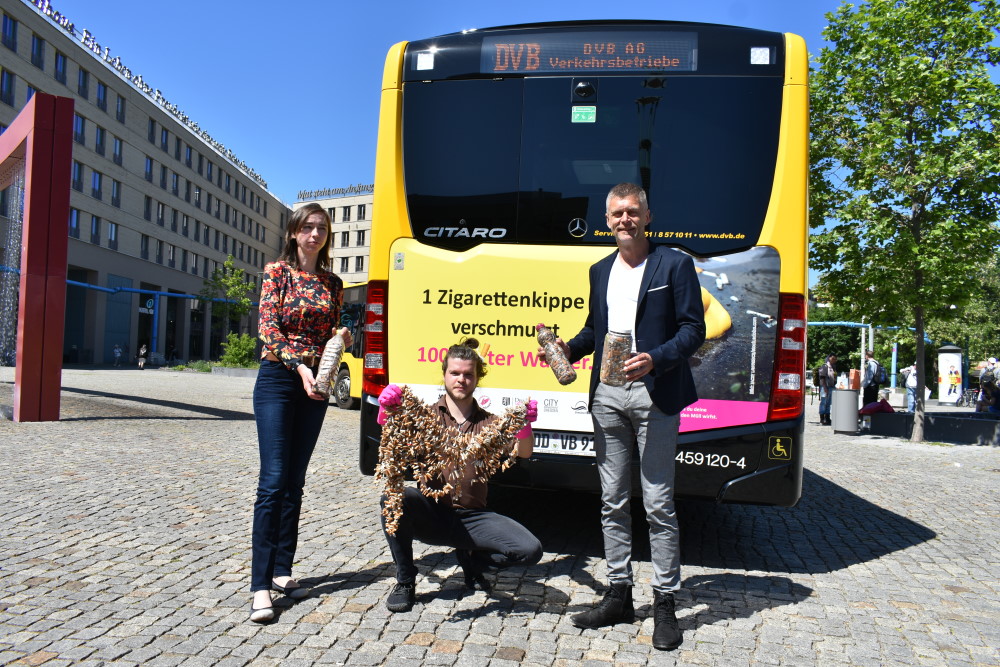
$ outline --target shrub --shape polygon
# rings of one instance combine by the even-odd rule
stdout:
[[[226,341],[222,343],[223,353],[220,359],[220,365],[231,367],[255,367],[258,363],[256,356],[257,339],[249,334],[239,334],[230,332],[227,336]]]

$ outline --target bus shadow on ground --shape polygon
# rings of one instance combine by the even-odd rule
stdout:
[[[787,574],[820,574],[879,559],[884,556],[933,539],[937,533],[905,517],[885,509],[806,469],[804,473],[802,500],[793,508],[727,504],[678,498],[677,508],[681,532],[681,565]],[[546,551],[576,556],[603,558],[603,543],[600,526],[600,501],[596,494],[491,487],[490,502],[492,508],[521,522],[540,539]],[[640,499],[632,499],[634,560],[650,561],[648,530]]]

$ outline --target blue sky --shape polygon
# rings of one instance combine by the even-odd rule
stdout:
[[[50,0],[51,6],[74,22],[78,31],[87,30],[127,66],[266,179],[270,191],[291,206],[299,191],[373,182],[380,83],[386,52],[392,44],[468,29],[529,22],[602,18],[698,21],[796,33],[804,37],[812,55],[821,49],[825,15],[841,4],[833,0],[703,0],[612,3],[606,0],[481,2],[467,0],[352,2],[233,0],[219,2],[184,0],[165,2]]]

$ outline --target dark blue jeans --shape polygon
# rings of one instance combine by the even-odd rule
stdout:
[[[514,520],[486,509],[477,510],[449,506],[426,497],[413,487],[405,487],[403,510],[395,535],[385,534],[397,571],[396,579],[400,583],[410,583],[415,581],[417,570],[414,564],[412,543],[414,539],[428,544],[472,551],[473,562],[480,570],[499,569],[517,565],[529,566],[538,562],[543,554],[541,544],[533,534]],[[384,532],[385,520],[383,516],[382,523]]]
[[[298,539],[298,528],[306,471],[323,423],[328,403],[311,399],[305,394],[300,376],[279,362],[264,360],[261,364],[254,389],[253,402],[259,440],[260,468],[253,523],[251,585],[251,591],[270,589],[273,577],[290,576]]]

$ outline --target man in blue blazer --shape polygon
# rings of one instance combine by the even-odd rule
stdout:
[[[679,531],[674,505],[674,469],[680,410],[698,400],[688,360],[705,340],[704,310],[699,282],[692,259],[679,251],[651,244],[645,234],[651,218],[644,189],[627,182],[613,187],[607,198],[607,222],[619,249],[590,267],[589,315],[583,328],[568,344],[558,340],[572,363],[594,352],[594,366],[590,386],[590,407],[595,429],[595,449],[602,489],[602,522],[610,588],[596,608],[575,615],[571,621],[580,628],[596,628],[634,620],[631,556],[632,546],[630,511],[632,448],[638,443],[643,499],[649,525],[655,599],[653,644],[656,649],[673,650],[683,641],[675,614],[674,593],[680,586]],[[604,336],[609,331],[633,333],[633,354],[623,367],[627,378],[623,386],[610,386],[600,381]]]

